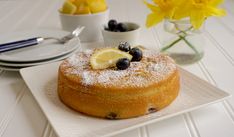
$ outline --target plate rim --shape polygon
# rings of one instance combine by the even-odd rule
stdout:
[[[14,71],[18,72],[21,70],[19,69],[24,69],[30,67],[35,67],[40,65],[44,65],[56,62],[58,62],[67,58],[71,56],[77,52],[78,50],[79,52],[79,48],[77,49],[76,49],[73,51],[63,56],[49,60],[40,62],[40,64],[31,64],[28,66],[9,66],[1,65],[0,63],[0,69],[7,71]]]
[[[26,63],[17,62],[11,63],[13,62],[4,62],[0,61],[0,67],[2,66],[3,68],[3,66],[7,68],[7,67],[11,68],[9,67],[27,67],[41,65],[51,63],[53,63],[53,61],[58,61],[62,59],[64,59],[70,56],[80,50],[80,47],[77,47],[77,48],[70,52],[69,52],[66,54],[56,57],[53,58],[40,61],[30,62],[29,63],[25,62]]]

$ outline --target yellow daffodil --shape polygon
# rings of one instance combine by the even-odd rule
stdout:
[[[171,19],[174,14],[174,13],[176,6],[180,0],[153,0],[154,4],[151,4],[145,1],[144,2],[147,6],[152,12],[153,13],[150,13],[147,17],[146,23],[146,27],[151,27],[157,24],[163,20],[164,18],[168,18]]]
[[[222,0],[184,0],[184,2],[182,2],[183,6],[183,8],[178,9],[173,13],[175,14],[174,17],[175,19],[179,19],[187,17],[190,17],[190,21],[193,27],[196,29],[200,28],[203,23],[207,17],[214,16],[221,16],[225,15],[225,11],[223,9],[219,9],[217,6],[224,1]]]
[[[162,21],[164,19],[179,20],[183,18],[190,18],[190,21],[193,27],[196,29],[200,28],[203,23],[207,17],[214,16],[221,16],[225,15],[225,11],[223,9],[219,9],[218,6],[220,4],[224,1],[222,0],[152,0],[155,4],[151,4],[146,2],[145,3],[147,6],[152,12],[147,17],[146,23],[146,27],[150,27],[155,25]]]

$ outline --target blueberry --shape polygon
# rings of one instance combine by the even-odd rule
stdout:
[[[130,65],[130,60],[127,58],[122,58],[117,61],[116,65],[119,70],[123,70],[127,69]]]
[[[107,28],[105,25],[104,30],[109,31],[110,31],[108,27]]]
[[[115,30],[111,30],[114,32],[121,32],[117,29],[113,29]]]
[[[113,20],[109,20],[108,24],[109,30],[111,30],[112,31],[117,29],[117,26],[118,24],[116,20],[112,19]]]
[[[149,108],[148,111],[150,113],[157,112],[157,109],[155,108]]]
[[[129,53],[130,54],[133,56],[131,61],[140,61],[141,60],[143,55],[141,54],[143,54],[141,50],[138,48],[132,48]]]
[[[120,32],[124,32],[128,31],[127,25],[123,23],[118,23],[117,28]]]
[[[131,47],[129,43],[127,42],[123,43],[120,43],[118,47],[119,50],[127,52],[130,51]]]
[[[118,114],[111,112],[105,117],[108,119],[112,120],[117,119],[117,115]]]

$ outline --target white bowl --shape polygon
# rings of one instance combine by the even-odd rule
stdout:
[[[137,45],[138,43],[139,34],[140,30],[140,26],[138,24],[130,22],[122,22],[127,25],[127,26],[130,30],[131,31],[123,32],[114,32],[103,29],[105,28],[103,26],[102,33],[103,37],[105,46],[111,47],[115,47],[119,45],[119,43],[123,42],[127,42],[132,45]]]
[[[63,30],[68,31],[72,31],[79,26],[85,26],[85,28],[81,34],[80,35],[80,40],[83,42],[88,42],[97,41],[101,39],[101,29],[104,24],[108,21],[109,15],[109,9],[106,10],[106,11],[98,13],[92,14],[73,15],[68,14],[64,14],[59,12],[60,16],[61,25]]]

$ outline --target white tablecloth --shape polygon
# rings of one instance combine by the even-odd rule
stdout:
[[[55,133],[38,105],[20,76],[19,72],[13,72],[0,70],[0,136],[5,137],[56,137]],[[162,121],[116,135],[116,137],[191,137],[234,137],[234,99],[232,98],[225,101],[181,115]],[[204,37],[206,41],[205,48],[205,55],[202,60],[195,64],[182,67],[187,70],[216,86],[232,94],[234,93],[234,0],[227,0],[221,7],[225,7],[228,13],[224,18],[211,18],[207,21],[204,33]],[[0,36],[10,32],[33,29],[60,29],[60,24],[57,11],[63,1],[59,0],[0,0]],[[141,0],[108,0],[110,11],[110,17],[122,21],[132,21],[141,24],[143,28],[141,32],[140,42],[145,45],[149,45],[154,46],[150,48],[158,49],[161,45],[159,37],[160,35],[159,30],[162,26],[160,25],[151,29],[145,29],[144,25],[146,16],[149,11],[145,6]]]

